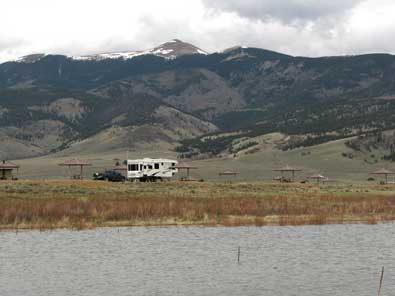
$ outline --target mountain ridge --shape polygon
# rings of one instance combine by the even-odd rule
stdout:
[[[76,60],[87,61],[101,61],[109,59],[133,59],[131,58],[147,55],[152,55],[168,59],[174,59],[184,55],[188,55],[199,54],[203,55],[222,54],[246,50],[259,50],[274,54],[277,54],[293,58],[310,59],[330,59],[364,57],[381,55],[394,56],[394,54],[382,52],[374,52],[349,55],[319,56],[315,57],[292,55],[282,53],[268,49],[256,47],[237,45],[232,46],[223,50],[220,50],[210,53],[190,43],[177,39],[173,39],[147,50],[135,50],[113,51],[93,54],[79,55],[72,55],[53,53],[35,53],[19,57],[15,59],[1,62],[0,64],[11,63],[15,62],[22,63],[33,63],[47,56],[58,56]],[[181,52],[177,52],[177,47],[181,47]],[[166,51],[175,51],[173,54]]]
[[[67,148],[119,125],[128,134],[137,127],[150,127],[144,129],[154,142],[157,136],[168,142],[167,149],[176,149],[184,155],[218,155],[237,150],[237,141],[249,146],[261,135],[277,132],[284,134],[289,141],[280,145],[279,149],[289,149],[367,133],[395,129],[395,56],[388,54],[375,54],[316,58],[296,57],[268,50],[253,48],[235,47],[226,51],[207,54],[181,54],[175,58],[168,58],[151,54],[136,56],[130,59],[116,58],[93,60],[79,60],[60,55],[38,55],[31,57],[30,62],[11,62],[0,64],[0,135],[6,135],[8,146],[6,155],[19,157],[31,150],[31,155],[51,153]],[[194,129],[189,121],[203,127],[209,124],[211,129]],[[150,131],[161,126],[162,135]],[[183,131],[176,136],[162,136],[166,134],[174,135],[177,128]],[[44,125],[53,126],[53,131],[47,133]],[[150,137],[136,136],[149,143]],[[118,140],[119,145],[129,145],[127,141]],[[166,116],[157,116],[160,109]],[[167,108],[172,108],[178,112],[170,112]],[[183,120],[171,120],[178,117]]]

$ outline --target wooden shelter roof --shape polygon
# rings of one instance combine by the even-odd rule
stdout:
[[[312,179],[326,179],[326,177],[320,174],[315,174],[309,177],[307,178]]]
[[[229,170],[225,170],[227,171],[220,172],[219,175],[222,176],[235,176],[239,174],[238,172]]]
[[[384,168],[380,169],[374,172],[372,172],[372,174],[383,175],[395,174],[395,173],[391,171]]]
[[[92,164],[86,161],[75,158],[64,161],[63,163],[59,163],[59,166],[91,166]]]
[[[13,163],[4,160],[0,162],[0,170],[7,170],[18,169],[19,167],[20,166]]]

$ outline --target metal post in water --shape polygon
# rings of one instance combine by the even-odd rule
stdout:
[[[239,245],[238,250],[238,264],[240,264],[240,250],[241,252],[240,248],[241,249]]]
[[[383,280],[384,271],[384,267],[383,265],[380,279],[380,282],[378,292],[378,296],[380,296],[382,286]]]

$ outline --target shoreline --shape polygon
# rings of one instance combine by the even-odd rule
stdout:
[[[38,230],[42,231],[55,230],[82,230],[102,228],[147,227],[246,227],[289,226],[328,225],[340,225],[355,224],[374,225],[382,223],[391,223],[395,222],[395,218],[390,219],[379,216],[353,217],[337,218],[331,217],[321,223],[317,223],[316,217],[293,216],[293,217],[282,216],[262,217],[247,217],[238,216],[234,217],[224,217],[222,221],[147,221],[139,221],[135,222],[129,221],[108,221],[98,224],[90,222],[85,222],[78,224],[70,223],[40,224],[35,223],[31,224],[5,225],[0,225],[0,232],[5,231],[19,231]]]
[[[357,217],[340,220],[332,219],[323,223],[313,223],[308,218],[306,219],[299,217],[275,217],[279,220],[284,219],[284,220],[289,219],[292,221],[298,221],[297,223],[289,222],[276,222],[274,221],[262,223],[255,223],[252,219],[251,221],[245,220],[245,217],[236,217],[242,219],[247,222],[231,224],[227,223],[214,223],[201,221],[191,222],[186,221],[172,222],[162,222],[142,221],[134,223],[127,221],[109,221],[100,225],[98,224],[86,223],[82,225],[70,224],[61,224],[63,223],[52,225],[44,224],[12,225],[0,225],[0,232],[37,231],[68,230],[74,231],[89,230],[104,228],[123,228],[146,227],[198,227],[206,228],[225,227],[272,227],[276,226],[281,227],[315,226],[332,225],[351,225],[355,224],[366,225],[374,225],[384,223],[393,223],[395,219],[382,219],[379,217]],[[261,218],[264,219],[264,217],[255,217],[251,219]]]
[[[376,224],[382,222],[395,221],[395,187],[366,184],[355,184],[331,185],[318,187],[311,184],[251,183],[200,183],[178,182],[142,184],[128,183],[112,183],[96,181],[82,181],[57,180],[53,181],[30,181],[0,182],[0,231],[68,229],[78,230],[105,227],[157,227],[200,226],[204,227],[273,226],[321,225],[330,224]]]

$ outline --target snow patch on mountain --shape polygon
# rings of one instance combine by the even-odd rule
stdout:
[[[34,63],[40,60],[46,56],[48,55],[46,54],[40,53],[38,54],[34,54],[23,56],[11,61],[11,62],[24,63]]]
[[[139,56],[147,54],[148,53],[144,52],[133,51],[131,52],[122,52],[104,53],[92,55],[78,56],[69,56],[69,58],[76,60],[82,60],[82,61],[86,60],[90,60],[97,61],[109,59],[130,59]]]
[[[75,56],[69,57],[76,60],[94,60],[117,59],[129,59],[144,55],[153,55],[161,57],[167,59],[174,59],[184,55],[198,54],[207,55],[207,52],[191,44],[182,41],[177,39],[174,39],[170,41],[160,45],[152,49],[147,50],[143,51],[139,51],[104,53],[92,55],[79,56]]]

